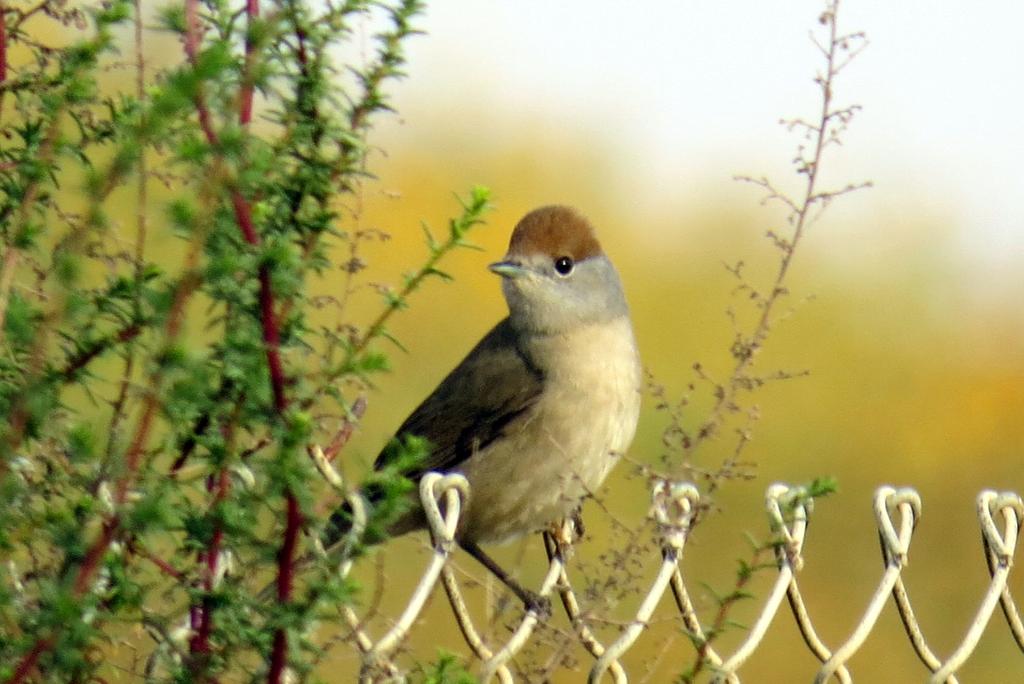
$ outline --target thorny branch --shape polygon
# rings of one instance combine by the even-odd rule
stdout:
[[[142,319],[142,285],[144,276],[147,230],[148,190],[148,168],[145,149],[138,154],[136,188],[136,227],[133,260],[135,283],[135,296],[133,302],[133,311],[137,319]],[[132,378],[135,371],[136,353],[134,345],[129,345],[124,356],[124,362],[118,394],[112,405],[112,413],[108,429],[107,450],[106,458],[108,462],[112,459],[115,446],[117,442],[121,423],[123,421]],[[144,103],[146,98],[145,85],[146,73],[144,51],[142,8],[142,0],[133,0],[133,16],[135,67],[135,96],[140,103]]]
[[[129,489],[138,471],[158,407],[159,397],[158,389],[163,381],[159,371],[151,380],[151,386],[145,397],[142,411],[132,440],[125,455],[123,473],[116,483],[114,500],[115,509],[104,522],[99,536],[91,545],[75,572],[71,592],[72,597],[79,598],[88,590],[101,566],[103,559],[120,530],[122,523],[120,510],[126,502]],[[200,241],[195,241],[187,257],[184,271],[188,275],[180,281],[175,293],[173,304],[167,315],[164,330],[165,345],[169,346],[175,341],[180,333],[185,306],[201,282],[195,269],[201,247]],[[40,657],[53,647],[57,639],[56,632],[37,640],[17,666],[7,684],[20,684],[30,675]]]
[[[0,372],[11,449],[0,474],[22,502],[0,511],[22,537],[46,510],[45,558],[28,547],[31,568],[12,577],[20,593],[12,601],[0,590],[0,611],[22,603],[40,618],[0,616],[25,636],[20,643],[0,642],[0,679],[15,681],[67,674],[72,682],[98,676],[94,653],[106,621],[120,614],[122,597],[149,596],[154,578],[189,607],[188,619],[171,627],[174,618],[144,607],[142,622],[159,643],[144,665],[147,678],[166,673],[212,683],[238,659],[258,654],[272,683],[310,663],[304,639],[315,611],[347,589],[327,568],[312,568],[322,580],[307,591],[295,560],[302,542],[305,498],[313,471],[291,452],[312,431],[325,432],[335,412],[305,413],[299,403],[329,395],[348,416],[326,449],[335,458],[351,436],[366,401],[348,402],[336,388],[345,377],[362,380],[383,366],[368,344],[387,334],[382,325],[404,302],[392,296],[358,348],[362,357],[327,380],[336,363],[321,363],[315,382],[287,376],[281,346],[312,359],[319,343],[336,344],[336,337],[306,328],[308,310],[317,304],[305,281],[325,267],[319,236],[345,236],[336,219],[337,198],[364,173],[370,115],[390,108],[382,84],[401,75],[401,41],[416,33],[409,20],[422,9],[417,0],[383,3],[354,0],[342,4],[288,3],[264,20],[257,0],[241,0],[228,11],[194,0],[155,16],[164,28],[182,37],[185,58],[158,73],[147,74],[142,40],[144,2],[112,0],[96,12],[97,39],[50,48],[17,31],[22,21],[38,11],[64,22],[73,10],[50,13],[55,0],[43,0],[35,9],[0,8],[0,99],[18,99],[18,121],[4,126],[5,137],[28,118],[24,163],[10,155],[0,161],[0,172],[17,186],[7,194],[0,221],[28,228],[23,212],[54,213],[60,221],[39,221],[41,239],[5,240],[1,299],[15,323],[1,343],[14,353]],[[360,83],[353,98],[330,80],[343,68],[331,50],[350,39],[352,14],[389,24],[375,39],[381,47],[368,66],[348,67]],[[275,575],[275,598],[255,607],[229,595],[239,578],[224,574],[238,554],[254,550]],[[97,75],[132,64],[106,60],[119,37],[105,29],[135,19],[135,94],[107,89]],[[110,253],[105,246],[121,217],[107,217],[108,199],[136,172],[134,249]],[[486,193],[476,190],[446,244],[432,245],[428,264],[402,286],[402,299],[437,271],[437,263],[486,209]],[[283,514],[282,538],[269,543],[252,529],[261,504]],[[49,280],[53,266],[30,253],[55,241],[69,257],[67,278]],[[60,622],[45,592],[51,579],[64,581],[57,598],[79,606],[78,623]],[[165,182],[164,221],[148,217],[147,182]],[[33,51],[35,71],[7,68],[12,43]],[[85,170],[87,212],[69,210],[77,188],[63,180]],[[101,426],[73,403],[79,390],[110,420]],[[266,97],[265,119],[284,123],[272,133],[250,127]],[[17,278],[31,268],[39,283],[27,304]],[[185,246],[185,263],[170,263],[155,245]],[[115,372],[97,359],[115,349],[123,359]],[[86,531],[81,542],[61,543],[71,528]],[[228,626],[248,621],[256,627],[241,637]],[[184,462],[198,450],[204,462],[184,472]],[[114,148],[98,171],[94,150]],[[256,452],[285,442],[279,458]],[[67,235],[55,235],[50,225],[71,227]],[[192,475],[203,468],[206,492]],[[47,331],[63,344],[43,343]],[[254,505],[251,495],[272,492]],[[292,118],[299,100],[307,109]],[[296,72],[295,53],[306,58]]]
[[[261,263],[258,270],[259,288],[259,305],[265,350],[276,411],[279,419],[284,420],[288,405],[285,389],[286,381],[280,353],[280,332],[275,313],[275,304],[269,263]],[[290,491],[286,495],[287,518],[282,545],[278,555],[278,601],[282,604],[290,603],[293,584],[295,554],[303,519],[295,493]],[[253,247],[259,247],[261,241],[253,220],[251,204],[233,182],[229,187],[231,203],[238,226],[246,242]],[[253,45],[247,36],[245,69],[242,79],[239,119],[243,126],[248,126],[252,115],[253,85]],[[287,665],[288,635],[285,627],[279,627],[275,633],[268,674],[268,684],[278,684]],[[186,27],[185,51],[194,67],[198,61],[199,37],[198,0],[189,0],[186,4]],[[201,89],[196,90],[195,101],[200,123],[208,142],[215,151],[221,146]],[[257,0],[247,0],[246,14],[250,27],[260,14]],[[218,561],[213,547],[206,553],[211,564]],[[211,620],[208,608],[204,613],[204,626]]]
[[[728,378],[714,384],[714,402],[710,411],[693,432],[683,431],[682,450],[686,462],[691,463],[702,446],[719,433],[728,416],[741,410],[738,394],[762,384],[749,373],[778,318],[777,307],[789,293],[786,281],[799,245],[807,229],[834,199],[859,189],[871,186],[870,182],[851,184],[836,190],[819,190],[820,170],[824,153],[829,146],[840,144],[840,136],[860,106],[834,108],[834,82],[839,73],[867,44],[863,33],[839,34],[837,26],[838,0],[834,0],[819,17],[819,22],[827,28],[828,41],[824,46],[816,42],[825,58],[824,71],[815,78],[821,94],[821,107],[817,123],[811,124],[801,119],[786,120],[782,122],[787,128],[803,130],[812,143],[809,153],[802,143],[794,160],[796,173],[804,177],[804,188],[800,200],[795,200],[766,177],[737,176],[738,180],[753,184],[766,192],[761,203],[778,202],[786,207],[791,231],[786,237],[773,230],[766,233],[781,255],[775,275],[767,289],[754,289],[741,275],[742,262],[729,269],[740,282],[739,288],[749,292],[760,312],[749,332],[737,331],[730,353],[735,361]],[[694,366],[700,375],[700,364]]]

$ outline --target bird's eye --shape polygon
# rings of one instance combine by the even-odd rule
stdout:
[[[555,260],[554,265],[556,270],[560,275],[565,276],[569,275],[572,272],[574,265],[572,258],[568,256],[562,256]]]

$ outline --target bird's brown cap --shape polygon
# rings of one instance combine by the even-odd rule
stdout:
[[[588,220],[573,208],[559,205],[550,205],[533,210],[520,220],[513,232],[508,249],[508,256],[524,256],[536,254],[548,255],[553,257],[568,256],[576,262],[602,254],[602,249]]]

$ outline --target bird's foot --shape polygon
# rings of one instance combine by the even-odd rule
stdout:
[[[586,533],[586,530],[582,516],[582,504],[574,512],[571,518],[574,527],[575,537],[572,542],[575,542],[583,539]]]
[[[585,531],[579,509],[568,517],[551,523],[543,532],[557,548],[559,554],[565,558],[570,554],[574,545],[583,539]]]
[[[551,600],[525,588],[513,578],[492,559],[474,542],[463,539],[459,542],[465,550],[487,568],[511,590],[522,602],[527,611],[533,612],[541,621],[546,620],[552,615]]]
[[[550,599],[534,592],[524,589],[521,598],[527,611],[536,614],[539,620],[544,621],[548,620],[552,615],[552,605]]]

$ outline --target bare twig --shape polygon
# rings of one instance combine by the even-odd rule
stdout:
[[[865,40],[862,33],[839,35],[837,27],[838,0],[829,3],[819,20],[828,29],[828,41],[826,45],[817,44],[825,59],[825,73],[815,78],[821,93],[821,106],[818,121],[812,124],[800,119],[782,121],[790,130],[802,128],[811,138],[813,143],[809,157],[801,144],[795,161],[797,173],[804,176],[804,188],[800,201],[794,200],[766,177],[737,176],[737,180],[754,184],[765,192],[761,203],[780,202],[788,211],[792,232],[785,237],[772,230],[766,234],[782,255],[770,287],[762,293],[750,287],[740,274],[740,265],[729,269],[741,282],[740,288],[749,290],[760,312],[749,333],[737,332],[731,351],[734,363],[728,379],[715,385],[715,401],[708,415],[683,445],[684,454],[690,461],[702,445],[718,434],[727,416],[739,410],[737,399],[739,393],[756,385],[748,375],[777,318],[775,314],[780,301],[789,293],[786,283],[797,249],[808,227],[835,198],[871,185],[867,183],[851,184],[837,190],[819,191],[820,169],[824,151],[831,144],[838,144],[838,137],[860,107],[834,108],[833,85],[836,77],[862,47],[862,43],[851,50],[851,42]]]

